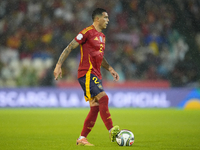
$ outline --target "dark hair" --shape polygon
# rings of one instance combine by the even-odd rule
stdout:
[[[93,11],[92,16],[93,22],[95,17],[97,15],[102,15],[103,12],[108,12],[104,9],[100,8],[97,8]]]

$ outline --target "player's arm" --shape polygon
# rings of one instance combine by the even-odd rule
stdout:
[[[116,82],[117,81],[119,80],[119,76],[117,72],[110,66],[104,56],[101,64],[102,68],[103,67],[110,72]]]
[[[56,81],[60,75],[61,78],[62,76],[62,72],[61,67],[63,63],[70,53],[71,51],[77,47],[78,47],[79,44],[74,38],[69,45],[64,49],[59,58],[55,68],[54,71],[54,76]]]

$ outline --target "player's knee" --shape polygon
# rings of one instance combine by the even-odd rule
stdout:
[[[100,99],[99,100],[99,104],[102,105],[103,104],[104,105],[108,105],[108,101],[109,99],[107,95],[105,95]]]

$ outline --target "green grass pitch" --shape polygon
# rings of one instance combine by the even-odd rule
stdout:
[[[6,108],[0,108],[0,149],[3,150],[81,150],[86,150],[90,149],[101,150],[116,150],[120,149],[149,150],[200,150],[200,110],[167,109],[147,109],[123,108],[119,109],[115,108],[110,108],[110,112],[114,123],[114,125],[119,125],[121,129],[129,129],[135,134],[135,143],[130,147],[121,147],[116,144],[118,143],[111,143],[108,137],[108,133],[99,115],[96,123],[92,131],[87,138],[89,142],[93,143],[96,147],[90,147],[76,146],[76,140],[81,131],[84,120],[90,108],[36,108],[16,108],[12,109]]]

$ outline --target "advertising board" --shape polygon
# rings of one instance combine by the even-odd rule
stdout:
[[[185,107],[190,106],[197,107],[200,103],[199,104],[200,97],[200,93],[198,89],[182,88],[174,88],[152,89],[126,89],[105,89],[106,92],[109,98],[109,106],[112,107],[119,107],[117,108],[124,107],[152,108],[156,107],[158,108],[179,107]],[[67,88],[9,88],[5,89],[1,88],[0,91],[0,107],[89,107],[89,103],[85,101],[83,93],[81,89],[77,88],[71,88],[73,89]]]

